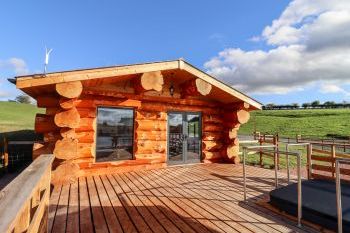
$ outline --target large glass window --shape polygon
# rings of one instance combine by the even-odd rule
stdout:
[[[127,160],[133,158],[133,133],[134,111],[131,109],[115,108],[99,107],[97,117],[97,131],[96,154],[96,161],[99,162],[106,161]]]

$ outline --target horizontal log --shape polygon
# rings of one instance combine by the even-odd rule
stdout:
[[[166,141],[139,141],[137,142],[136,153],[140,154],[159,153],[164,153],[166,150]]]
[[[159,111],[163,112],[174,111],[179,111],[198,112],[202,112],[205,114],[216,114],[221,111],[220,110],[216,108],[207,107],[201,106],[188,106],[184,105],[174,104],[174,102],[163,104],[165,103],[159,103],[153,102],[155,103],[147,102],[142,102],[142,104],[139,108],[140,110],[147,111]]]
[[[67,161],[63,163],[62,163],[55,168],[52,172],[51,183],[55,185],[62,184],[70,183],[74,183],[77,182],[80,170],[78,164],[75,163],[71,161]]]
[[[164,82],[163,76],[161,72],[162,71],[156,71],[154,72],[148,72],[144,73],[139,77],[134,78],[133,80],[134,88],[136,93],[141,93],[145,91],[154,90],[158,92],[162,91]]]
[[[195,99],[184,99],[171,97],[143,95],[138,95],[127,93],[123,93],[112,91],[104,90],[100,90],[102,89],[96,90],[87,88],[82,91],[86,96],[83,98],[99,99],[103,99],[107,101],[113,102],[117,99],[125,100],[129,99],[132,100],[136,100],[149,103],[154,103],[158,104],[171,103],[177,105],[200,106],[217,108],[219,104],[218,102],[205,100]]]
[[[57,131],[58,129],[54,122],[54,118],[45,114],[36,114],[35,122],[35,126],[34,126],[36,134],[37,133],[45,133]]]
[[[48,133],[44,133],[43,136],[44,142],[56,142],[58,140],[62,139],[62,137],[59,132],[46,132]]]
[[[54,116],[61,110],[57,107],[48,107],[50,108],[46,108],[46,113],[45,111],[46,115]]]
[[[77,112],[78,111],[81,118],[95,118],[97,114],[97,109],[95,108],[79,108],[81,107],[77,108]]]
[[[55,115],[54,120],[55,124],[59,127],[76,128],[78,128],[80,124],[80,117],[79,113],[76,108],[71,108],[73,109],[66,110],[59,112]]]
[[[57,83],[55,87],[57,93],[63,97],[70,98],[76,98],[80,96],[82,92],[83,88],[81,81],[71,81],[73,82],[69,82]]]
[[[36,98],[37,104],[37,106],[41,108],[58,108],[59,106],[59,98],[56,96],[39,96]]]
[[[63,109],[70,109],[74,107],[78,104],[78,102],[76,98],[71,99],[69,98],[60,98],[59,101],[59,106]]]
[[[67,128],[61,128],[60,130],[60,134],[62,138],[67,138],[74,139],[76,138],[76,134],[75,129]]]
[[[141,106],[141,101],[139,100],[114,98],[110,98],[98,96],[85,96],[80,98],[76,106],[78,108],[96,108],[99,106],[106,106],[117,107],[121,106],[130,107],[135,107],[137,108]]]
[[[231,128],[230,130],[229,128],[228,137],[229,139],[233,139],[237,138],[238,134],[238,129],[240,128]]]
[[[213,160],[217,159],[222,158],[222,156],[221,152],[217,152],[203,151],[204,159],[209,160]]]
[[[144,140],[161,141],[165,141],[167,137],[166,132],[164,131],[145,131],[137,130],[135,134],[135,138],[138,140]]]
[[[215,141],[222,140],[224,136],[223,132],[203,132],[202,139],[202,140],[211,141]]]
[[[242,109],[235,112],[230,113],[226,113],[224,114],[224,118],[227,122],[231,122],[235,123],[236,122],[240,124],[244,124],[248,122],[250,118],[250,113],[246,110],[245,110]]]
[[[204,114],[203,117],[203,122],[206,123],[213,123],[220,124],[224,123],[224,122],[223,118],[219,115],[213,114]]]
[[[228,145],[226,151],[227,156],[230,160],[231,159],[235,157],[238,157],[239,151],[239,146],[237,145]]]
[[[81,132],[92,131],[96,131],[96,118],[82,118],[81,117],[80,122],[79,128],[77,128],[76,127],[75,132]]]
[[[245,102],[237,102],[239,103],[224,104],[222,107],[227,110],[232,110],[230,111],[234,110],[235,111],[243,109],[244,110],[248,110],[250,108],[250,104]]]
[[[206,132],[223,132],[224,128],[223,125],[219,124],[207,123],[208,124],[204,124],[203,131]]]
[[[77,135],[75,135],[76,137],[74,138],[78,139],[79,143],[93,143],[94,141],[95,135],[95,131],[87,131],[85,132],[80,132],[74,133]]]
[[[204,150],[207,151],[216,151],[220,150],[223,146],[224,145],[220,142],[216,141],[202,141],[203,145],[203,152]]]
[[[77,151],[78,153],[78,141],[77,139],[63,138],[62,140],[58,140],[55,144],[55,148],[53,152],[56,158],[66,160],[72,160],[79,157]]]
[[[167,118],[167,114],[166,112],[162,112],[154,111],[156,112],[142,111],[136,111],[136,114],[135,119],[138,120],[166,120]]]
[[[166,121],[150,120],[137,120],[135,126],[137,131],[166,131],[167,127]]]
[[[91,158],[95,157],[95,147],[93,143],[81,143],[79,142],[77,146],[77,158]]]

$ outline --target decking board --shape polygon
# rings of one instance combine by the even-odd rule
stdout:
[[[256,203],[266,197],[267,193],[274,187],[274,171],[251,167],[247,168],[248,203],[243,201],[242,167],[238,165],[222,164],[200,164],[190,166],[178,166],[149,170],[141,170],[115,174],[84,177],[79,178],[78,182],[55,187],[51,195],[49,213],[49,231],[54,233],[59,232],[98,232],[189,232],[193,233],[210,232],[241,232],[245,233],[258,232],[276,233],[293,232],[317,232],[309,227],[298,228],[295,222],[288,220]],[[285,178],[282,174],[281,183],[285,182]]]

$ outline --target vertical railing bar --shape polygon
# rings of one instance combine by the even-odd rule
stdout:
[[[286,159],[287,173],[287,182],[289,185],[290,181],[290,176],[289,161],[289,157],[288,148],[288,144],[286,144]]]
[[[277,155],[278,149],[279,148],[274,147],[274,157],[275,173],[275,187],[278,188],[278,173],[277,175],[278,171],[278,163],[277,165],[278,161],[277,159],[278,153]]]
[[[243,175],[244,191],[244,201],[246,201],[246,155],[247,149],[245,148],[243,148]]]
[[[302,153],[298,152],[297,158],[298,182],[298,226],[301,227],[302,209],[302,187],[301,170],[301,154]]]
[[[341,190],[340,173],[339,162],[337,159],[335,163],[336,175],[336,200],[337,208],[338,226],[338,233],[342,233],[342,206],[341,201],[342,203],[341,196]]]

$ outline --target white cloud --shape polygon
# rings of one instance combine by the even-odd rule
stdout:
[[[267,45],[273,47],[267,50],[257,50],[245,51],[238,48],[228,48],[222,51],[215,57],[206,62],[205,66],[208,72],[218,77],[233,86],[243,91],[259,94],[280,94],[302,90],[307,86],[313,83],[322,83],[331,81],[336,85],[342,82],[350,82],[350,0],[294,0],[287,7],[278,19],[273,20],[272,24],[265,27],[261,35],[251,38],[252,41],[265,41]],[[343,94],[347,91],[343,92],[337,92]]]
[[[349,92],[335,84],[329,83],[323,83],[320,87],[320,92],[326,94],[345,94],[343,95],[349,96],[350,94],[350,92]]]
[[[5,60],[0,60],[0,71],[7,70],[11,71],[16,75],[23,75],[28,74],[29,70],[28,71],[27,65],[23,59],[12,57],[14,58],[12,58]]]
[[[6,100],[9,98],[14,98],[17,94],[21,93],[14,87],[16,86],[12,84],[7,81],[7,78],[15,76],[28,74],[29,70],[26,63],[23,59],[13,57],[8,59],[2,60],[0,58],[0,100]]]

